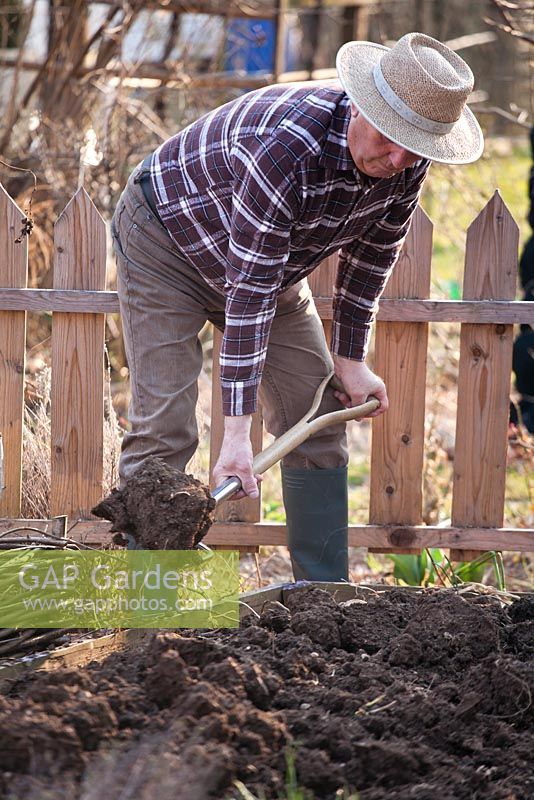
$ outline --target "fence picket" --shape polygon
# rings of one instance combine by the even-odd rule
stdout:
[[[333,290],[337,271],[338,254],[336,253],[327,258],[321,263],[319,268],[309,275],[307,279],[315,301],[317,306],[327,301],[329,313],[331,311]],[[320,314],[323,327],[326,339],[330,346],[332,336],[332,319],[331,314],[327,317]],[[318,302],[317,298],[321,298]]]
[[[452,525],[464,527],[501,527],[503,522],[504,510],[510,382],[513,341],[513,326],[500,324],[462,324],[461,332],[452,511]],[[519,230],[499,194],[497,191],[469,228],[467,234],[463,293],[463,299],[488,299],[513,300],[515,296]],[[479,555],[478,551],[451,550],[451,559],[460,561],[469,560]]]
[[[3,476],[4,486],[0,486],[0,516],[19,516],[21,506],[22,446],[25,359],[26,311],[0,311],[0,432],[3,442]],[[20,237],[25,216],[0,183],[0,241],[4,242],[2,258],[0,262],[0,282],[2,286],[24,289],[27,285],[28,248],[26,236],[22,236],[19,244],[15,240]]]
[[[104,373],[103,365],[105,316],[101,314],[56,312],[53,316],[52,337],[52,442],[51,465],[52,476],[51,495],[52,514],[67,514],[71,516],[87,516],[90,509],[101,497],[103,468]],[[106,271],[106,234],[104,221],[83,188],[77,191],[56,222],[55,230],[54,289],[100,290],[105,289]]]
[[[224,418],[222,412],[221,390],[219,368],[219,357],[222,338],[222,333],[214,327],[213,334],[212,404],[210,442],[210,474],[217,460],[222,442],[224,430]],[[216,511],[216,521],[222,523],[245,522],[258,522],[261,517],[261,485],[259,499],[244,498],[236,501],[228,500],[221,504]],[[263,426],[261,412],[257,411],[253,416],[251,431],[251,440],[254,454],[262,450]],[[257,547],[251,545],[240,548],[246,551],[256,551]]]
[[[422,485],[424,445],[425,391],[428,331],[428,322],[377,322],[376,327],[374,369],[386,382],[390,404],[388,412],[373,420],[369,519],[371,524],[395,524],[418,525],[422,519]],[[429,298],[433,225],[422,209],[418,208],[398,262],[384,292],[385,297],[420,299]]]
[[[308,277],[308,282],[313,294],[314,298],[327,298],[331,306],[331,301],[337,270],[338,253],[335,253],[327,258],[320,264],[319,268],[313,271]]]

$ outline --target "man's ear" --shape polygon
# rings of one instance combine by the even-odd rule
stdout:
[[[358,110],[354,103],[351,100],[350,104],[351,112],[351,116],[355,118],[356,117],[358,116]]]

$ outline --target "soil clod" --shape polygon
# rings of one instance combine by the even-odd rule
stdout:
[[[182,472],[168,465],[159,457],[149,457],[126,482],[123,488],[116,489],[91,510],[94,515],[112,522],[111,531],[133,535],[139,549],[158,550],[180,550],[193,549],[207,533],[214,519],[213,512],[215,501],[211,496],[209,488],[191,475]],[[124,545],[124,539],[117,542]]]

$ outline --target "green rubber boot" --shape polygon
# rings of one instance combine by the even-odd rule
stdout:
[[[287,538],[295,580],[322,581],[348,581],[348,500],[347,467],[328,469],[294,469],[282,467],[283,500],[286,512]]]

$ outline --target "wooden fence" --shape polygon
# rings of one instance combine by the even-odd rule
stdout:
[[[376,327],[374,369],[385,379],[391,400],[390,411],[373,422],[369,524],[350,527],[350,544],[385,552],[417,552],[426,547],[452,548],[454,558],[466,558],[475,551],[492,550],[534,551],[534,529],[503,528],[510,382],[514,323],[534,321],[534,303],[515,301],[518,246],[518,229],[497,192],[468,228],[462,301],[430,300],[432,223],[419,208],[399,261],[380,304]],[[89,510],[102,495],[104,394],[104,314],[118,311],[116,292],[105,291],[105,224],[83,188],[76,192],[55,225],[54,289],[44,290],[27,289],[27,240],[16,243],[25,216],[0,186],[0,236],[4,243],[0,274],[0,431],[3,437],[3,490],[0,500],[0,531],[17,524],[20,514],[23,400],[24,396],[26,311],[52,312],[51,512],[78,521],[71,535],[94,544],[109,542],[109,524],[90,519]],[[422,525],[426,364],[429,322],[454,322],[461,325],[461,337],[451,526]],[[285,543],[285,526],[262,522],[260,502],[247,499],[223,504],[206,541],[213,546],[235,546],[244,549]],[[311,284],[327,334],[332,318],[331,297],[335,260],[329,258],[312,277]],[[211,448],[212,464],[221,442],[220,387],[216,376],[213,382]],[[253,426],[254,448],[260,449],[262,437],[261,415],[257,413]],[[220,335],[215,333],[214,352],[220,347]],[[31,521],[43,529],[49,521]]]

